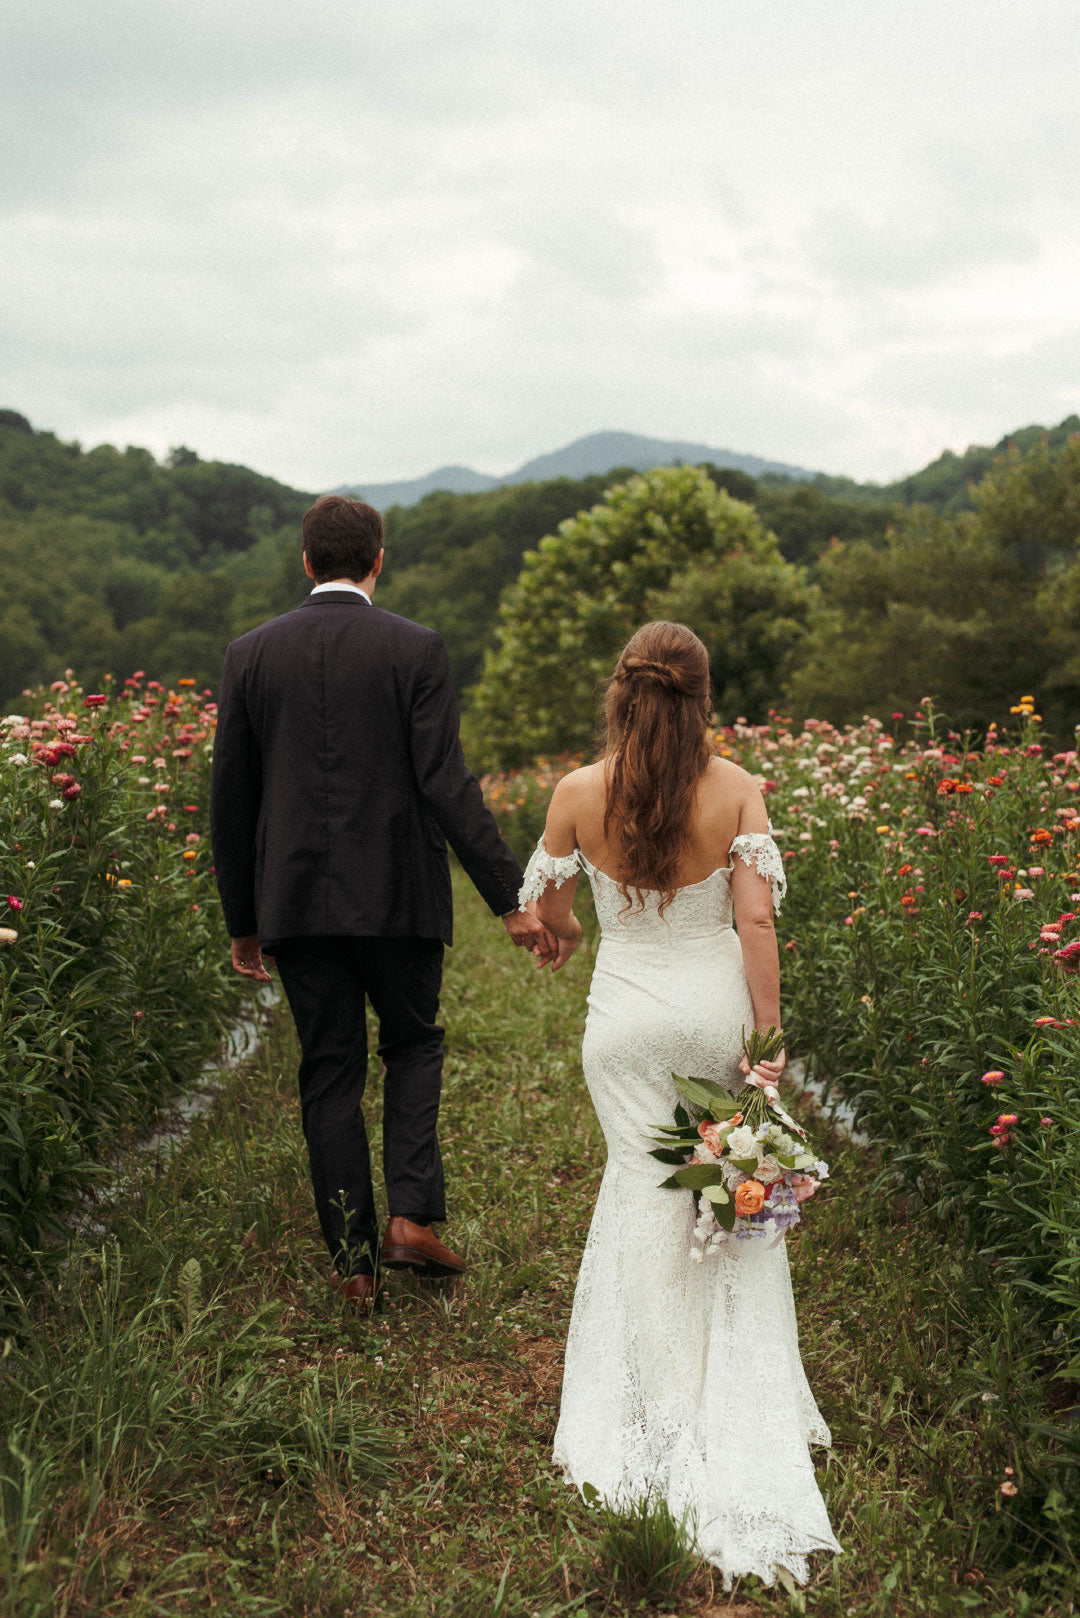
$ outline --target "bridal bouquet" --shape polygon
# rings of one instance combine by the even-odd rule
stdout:
[[[666,1164],[679,1165],[661,1187],[692,1190],[698,1213],[691,1256],[698,1261],[728,1238],[744,1239],[774,1235],[776,1240],[801,1219],[800,1208],[828,1175],[828,1165],[818,1158],[806,1139],[806,1132],[781,1108],[776,1087],[753,1077],[736,1098],[712,1080],[672,1076],[689,1107],[676,1106],[673,1125],[658,1125],[651,1156]],[[744,1033],[743,1050],[751,1070],[760,1062],[774,1059],[783,1047],[783,1033],[772,1028]]]

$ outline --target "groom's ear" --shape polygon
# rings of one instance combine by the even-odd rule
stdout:
[[[306,552],[304,549],[302,556],[304,568],[307,575],[310,579],[314,579],[315,575]]]
[[[377,578],[381,572],[383,566],[384,556],[384,549],[380,548],[372,569],[372,577]]]

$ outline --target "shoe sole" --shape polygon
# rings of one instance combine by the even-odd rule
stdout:
[[[380,1262],[383,1267],[394,1269],[410,1269],[418,1273],[437,1275],[458,1274],[465,1273],[468,1267],[464,1262],[459,1264],[447,1263],[435,1258],[421,1250],[405,1245],[383,1245],[380,1255]]]

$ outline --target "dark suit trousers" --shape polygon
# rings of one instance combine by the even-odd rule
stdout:
[[[442,941],[416,938],[309,937],[288,939],[275,947],[275,957],[303,1052],[299,1072],[301,1108],[319,1222],[333,1262],[342,1273],[372,1273],[379,1240],[368,1141],[361,1105],[367,1073],[366,999],[370,999],[379,1023],[379,1054],[385,1065],[383,1136],[383,1159],[389,1214],[422,1223],[445,1219],[444,1180],[437,1135],[444,1030],[437,1022],[443,955]]]

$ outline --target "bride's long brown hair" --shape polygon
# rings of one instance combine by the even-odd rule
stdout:
[[[605,753],[610,765],[604,819],[604,837],[617,848],[623,874],[620,887],[629,905],[632,891],[640,905],[644,889],[661,891],[660,913],[670,904],[677,890],[675,875],[688,839],[690,816],[699,782],[714,751],[710,729],[711,697],[708,655],[702,642],[685,624],[658,620],[641,626],[624,648],[607,688],[604,710]]]

